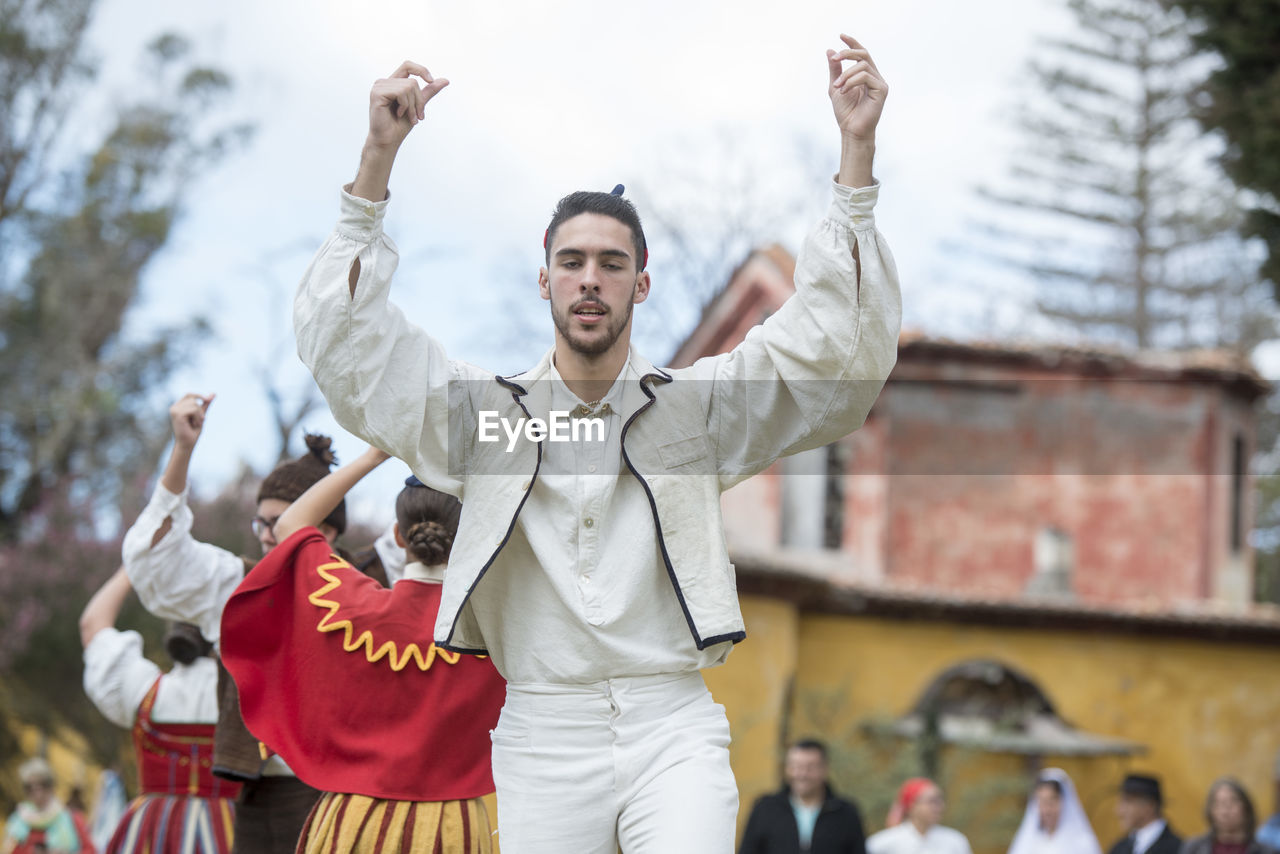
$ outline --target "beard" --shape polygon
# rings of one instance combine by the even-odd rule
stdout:
[[[585,356],[598,356],[606,352],[616,343],[631,318],[634,300],[628,299],[623,312],[620,316],[611,309],[607,312],[603,330],[587,331],[573,329],[573,311],[582,301],[577,302],[562,312],[555,302],[551,302],[551,312],[556,329],[569,345],[573,351]]]

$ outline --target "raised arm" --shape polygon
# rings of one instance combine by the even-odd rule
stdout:
[[[356,181],[342,193],[340,220],[304,275],[294,300],[294,323],[299,355],[314,377],[337,421],[344,429],[404,460],[425,483],[450,494],[461,495],[461,469],[450,460],[451,382],[465,394],[467,384],[442,347],[389,300],[391,281],[399,261],[395,245],[383,232],[389,175],[400,145],[425,114],[425,104],[449,83],[433,76],[424,67],[407,61],[389,77],[375,82],[370,93],[369,128]]]
[[[376,447],[371,446],[354,461],[335,470],[314,484],[286,509],[277,522],[275,528],[277,540],[281,542],[303,527],[319,525],[334,509],[352,487],[390,456]]]
[[[86,605],[80,617],[79,624],[82,647],[87,647],[92,639],[103,629],[114,627],[124,603],[131,591],[131,586],[124,566],[121,566],[95,593]]]
[[[354,196],[374,202],[382,202],[387,198],[390,175],[400,146],[414,126],[425,117],[425,105],[450,82],[444,78],[434,78],[424,66],[406,60],[390,77],[377,80],[370,91],[369,130],[361,155],[361,163],[349,192]],[[349,291],[354,296],[360,269],[358,257],[352,265],[349,277]],[[414,80],[415,76],[424,82],[421,86]]]
[[[762,470],[779,457],[826,444],[861,426],[895,363],[901,319],[901,296],[896,267],[884,239],[875,228],[873,210],[880,188],[871,175],[875,133],[888,89],[867,52],[854,38],[842,36],[846,49],[827,51],[828,90],[841,138],[841,159],[827,216],[808,235],[798,255],[794,276],[795,294],[763,324],[751,329],[741,344],[728,354],[698,361],[687,376],[710,381],[708,428],[715,440],[722,489]]]
[[[829,94],[841,136],[841,158],[837,181],[841,185],[856,188],[872,186],[872,164],[875,147],[875,133],[888,92],[888,87],[867,50],[851,36],[842,34],[840,38],[847,47],[841,51],[828,50]]]
[[[125,536],[122,551],[123,563],[132,585],[147,610],[161,618],[194,623],[211,642],[217,642],[222,607],[243,576],[244,564],[238,556],[212,545],[197,541],[191,536],[192,514],[187,504],[187,477],[189,464],[202,432],[213,396],[187,395],[175,402],[169,413],[175,439],[166,468],[148,503]]]

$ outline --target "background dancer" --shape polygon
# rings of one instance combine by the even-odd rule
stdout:
[[[165,637],[165,648],[175,664],[167,674],[143,655],[141,635],[134,631],[118,631],[114,624],[131,588],[123,566],[92,597],[79,618],[85,663],[84,685],[86,693],[103,715],[117,725],[132,730],[141,792],[130,804],[104,850],[105,854],[227,854],[232,848],[234,800],[241,786],[212,774],[214,732],[217,719],[217,664],[209,657],[213,646],[190,624],[170,624]]]
[[[220,641],[221,614],[227,599],[256,560],[195,540],[191,533],[192,514],[187,504],[188,470],[191,456],[202,432],[213,396],[185,395],[169,409],[175,441],[166,468],[149,502],[124,538],[124,565],[145,608],[163,618],[193,623],[216,647]],[[264,756],[258,740],[243,726],[233,680],[223,672],[219,680],[219,717],[215,735],[214,772],[243,783],[235,818],[235,851],[239,854],[292,854],[306,818],[320,793],[300,781],[278,756]],[[291,502],[328,473],[334,459],[327,436],[306,436],[308,453],[276,467],[261,483],[257,496],[257,512],[251,523],[264,555],[277,545],[273,525]],[[330,543],[336,540],[346,526],[345,504],[341,503],[318,525]]]
[[[728,754],[729,730],[723,707],[713,701],[698,671],[722,662],[745,633],[720,518],[720,492],[767,467],[780,456],[829,443],[861,426],[896,358],[900,305],[895,268],[872,217],[874,135],[888,89],[866,50],[846,35],[844,49],[827,51],[828,91],[841,137],[841,157],[828,216],[812,231],[796,262],[796,294],[733,351],[678,371],[659,370],[630,347],[632,308],[646,299],[651,285],[643,230],[633,205],[615,194],[582,192],[562,198],[545,235],[546,266],[538,272],[539,295],[550,302],[555,345],[532,371],[506,379],[448,358],[442,347],[387,302],[397,252],[382,231],[391,169],[400,145],[447,81],[408,61],[371,89],[368,134],[355,182],[343,193],[341,220],[305,275],[294,303],[299,349],[342,426],[402,458],[426,484],[466,498],[434,632],[437,644],[452,650],[490,654],[508,683],[507,700],[492,739],[501,842],[509,851],[583,854],[733,852],[738,799]],[[603,423],[577,442],[481,441],[481,420],[519,426],[557,411],[582,413]],[[614,125],[634,120],[621,97],[617,103],[572,105]]]
[[[318,482],[284,512],[276,526],[282,543],[249,574],[228,603],[223,618],[223,656],[240,689],[243,712],[249,727],[284,757],[302,780],[327,792],[310,816],[298,851],[316,854],[337,850],[376,854],[405,851],[489,852],[491,826],[481,797],[493,791],[488,733],[496,724],[506,686],[489,660],[436,649],[431,637],[445,566],[462,509],[458,501],[411,478],[396,500],[396,538],[409,552],[403,579],[389,591],[358,572],[334,553],[315,526],[358,480],[389,457],[372,447],[363,456]]]

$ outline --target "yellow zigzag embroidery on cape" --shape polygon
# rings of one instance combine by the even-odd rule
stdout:
[[[356,637],[354,624],[348,619],[334,620],[340,608],[340,602],[323,597],[342,585],[341,580],[331,571],[340,568],[352,568],[350,564],[335,555],[331,555],[335,561],[317,566],[316,571],[328,583],[308,596],[308,601],[317,607],[329,609],[317,625],[317,630],[321,632],[344,631],[343,647],[346,652],[355,652],[363,646],[367,660],[373,664],[386,656],[392,670],[398,672],[403,670],[412,659],[421,671],[429,670],[437,655],[449,664],[456,664],[462,655],[439,649],[432,642],[424,655],[417,643],[408,643],[401,654],[395,641],[388,641],[376,647],[372,633],[366,629]]]

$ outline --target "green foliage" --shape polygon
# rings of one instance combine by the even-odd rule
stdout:
[[[227,74],[194,61],[191,45],[178,34],[162,34],[147,47],[148,72],[106,119],[89,125],[96,63],[84,38],[98,0],[0,0],[0,400],[0,626],[0,668],[5,674],[0,712],[36,723],[48,733],[67,725],[87,736],[95,760],[115,765],[128,736],[104,721],[83,695],[77,620],[91,593],[119,564],[119,539],[103,533],[118,525],[113,509],[137,510],[148,475],[167,438],[167,423],[154,417],[153,392],[203,339],[208,326],[200,319],[141,335],[124,333],[145,269],[168,242],[194,179],[246,138],[247,129],[226,121],[224,110],[232,84]],[[155,641],[161,628],[133,602],[121,618]],[[4,765],[20,760],[7,733],[0,740]]]
[[[1266,243],[1270,254],[1261,271],[1272,282],[1276,299],[1280,300],[1280,13],[1274,0],[1166,0],[1189,13],[1197,24],[1195,42],[1221,59],[1219,67],[1210,74],[1203,87],[1197,114],[1206,128],[1223,131],[1230,143],[1222,158],[1226,170],[1238,185],[1259,195],[1249,217],[1249,229]]]
[[[68,103],[91,73],[81,38],[94,3],[65,1],[60,3],[6,3],[2,39],[18,48],[0,61],[0,79],[13,82],[2,103],[6,121],[0,134],[0,391],[7,404],[0,416],[0,545],[21,539],[26,518],[61,489],[92,495],[105,507],[122,498],[123,478],[149,469],[166,435],[154,419],[137,420],[153,390],[205,335],[208,326],[200,319],[140,339],[122,336],[125,318],[138,299],[142,271],[167,242],[193,177],[218,159],[247,133],[244,128],[217,121],[214,106],[231,91],[226,74],[189,62],[190,44],[174,33],[159,37],[147,49],[154,66],[149,88],[140,86],[135,101],[121,105],[106,133],[86,155],[53,174],[47,166],[66,134],[89,136],[88,129],[64,123]],[[45,66],[66,62],[78,75]]]

